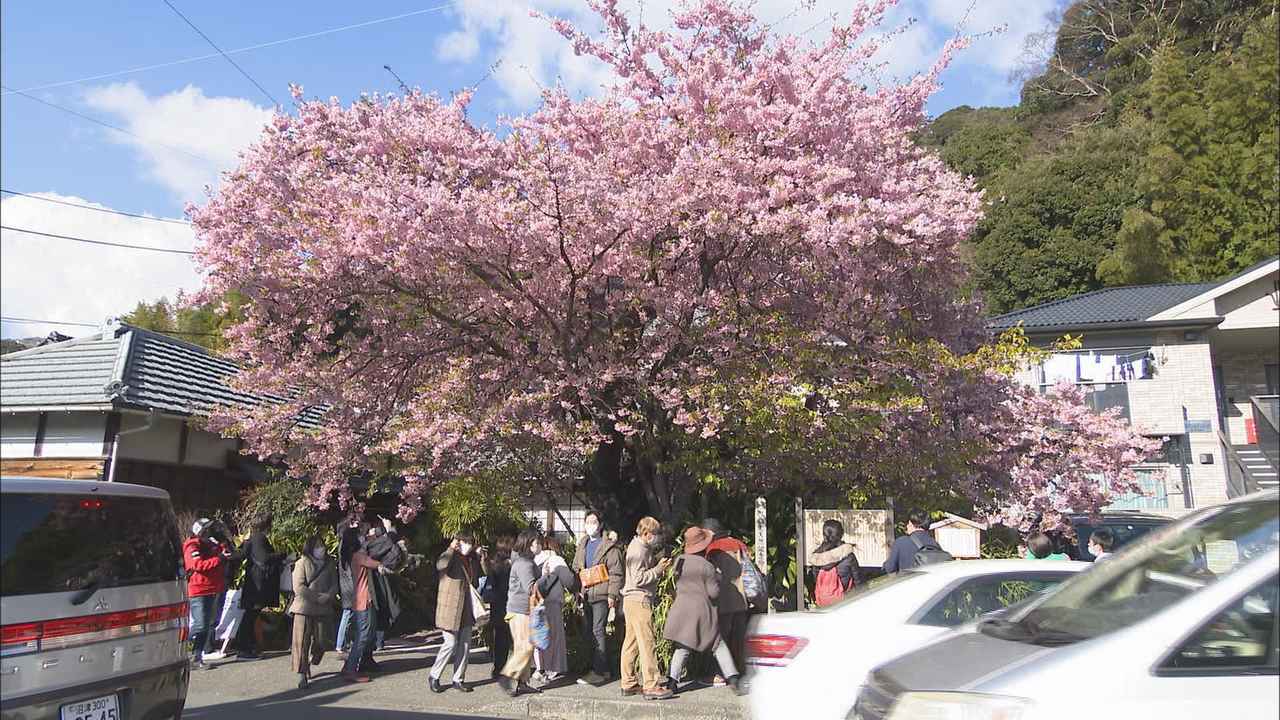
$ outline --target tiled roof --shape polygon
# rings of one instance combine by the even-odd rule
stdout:
[[[58,343],[0,356],[0,406],[71,406],[108,405],[112,402],[107,393],[107,387],[113,380],[121,340],[114,336],[104,338],[100,335]]]
[[[1003,330],[1020,324],[1029,329],[1055,327],[1073,327],[1113,323],[1140,322],[1162,311],[1198,296],[1217,286],[1218,282],[1201,283],[1164,284],[1108,288],[1054,301],[993,317],[988,322],[988,327],[995,330]]]
[[[205,414],[215,407],[230,406],[250,407],[263,402],[279,402],[281,398],[246,394],[233,390],[226,381],[240,369],[234,362],[217,356],[205,348],[166,335],[121,324],[95,335],[0,356],[0,407],[4,410],[43,407],[98,407],[131,408],[180,415]],[[301,424],[315,427],[320,416],[319,410],[308,410]]]

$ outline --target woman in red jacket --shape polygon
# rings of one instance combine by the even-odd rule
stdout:
[[[213,523],[209,518],[201,518],[192,526],[192,536],[185,541],[183,547],[183,557],[186,574],[191,616],[192,664],[195,669],[206,669],[202,658],[208,633],[217,625],[213,613],[218,598],[226,589],[225,564],[230,554],[226,547],[214,541],[210,533]]]

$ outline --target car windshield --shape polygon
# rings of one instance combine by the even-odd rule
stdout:
[[[1225,505],[1149,534],[1124,553],[1067,582],[1041,602],[1010,616],[1011,620],[987,620],[979,629],[983,632],[1004,638],[1040,644],[1064,644],[1102,635],[1146,619],[1224,577],[1280,544],[1280,506],[1272,500]]]
[[[813,609],[817,612],[832,612],[840,609],[885,589],[899,584],[905,581],[923,577],[926,573],[909,570],[895,572],[877,577],[861,585],[852,592],[847,594],[839,601],[826,607]]]

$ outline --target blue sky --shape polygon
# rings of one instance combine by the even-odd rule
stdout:
[[[0,97],[0,184],[6,190],[166,218],[180,218],[185,201],[200,201],[203,186],[234,165],[237,151],[254,138],[273,103],[222,57],[73,83],[68,81],[207,55],[215,51],[161,0],[114,3],[79,1],[36,3],[4,0],[0,5],[0,63],[3,85],[131,131],[128,136],[9,92]],[[396,92],[398,83],[382,66],[389,64],[410,85],[446,94],[484,78],[474,105],[476,121],[489,123],[498,112],[513,114],[532,109],[538,86],[560,81],[581,94],[600,86],[600,70],[577,57],[538,20],[527,17],[530,4],[565,17],[586,17],[582,0],[399,0],[368,4],[327,2],[213,3],[170,1],[225,51],[412,13],[406,17],[234,54],[234,60],[288,110],[288,83],[303,84],[308,96],[336,96],[347,102],[365,92]],[[0,315],[93,323],[129,310],[136,302],[195,288],[200,282],[186,257],[91,246],[6,231],[0,237]],[[893,12],[891,27],[915,19],[884,55],[887,75],[902,77],[927,66],[957,26],[976,33],[1007,25],[1003,33],[981,37],[944,75],[944,88],[929,104],[934,115],[957,105],[1007,105],[1017,103],[1017,84],[1008,80],[1027,33],[1041,30],[1057,0],[903,0]],[[133,219],[6,195],[0,205],[5,225],[116,242],[185,249],[193,244],[188,227]],[[824,17],[853,3],[820,0],[808,11],[796,0],[757,0],[757,14],[789,30],[821,36]],[[55,326],[3,321],[0,330],[4,337],[44,335]],[[661,20],[672,0],[648,0],[644,10],[647,21]],[[60,331],[75,335],[88,329],[65,326]]]

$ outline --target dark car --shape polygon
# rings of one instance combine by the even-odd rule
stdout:
[[[1062,548],[1074,559],[1085,561],[1092,561],[1096,558],[1088,550],[1089,538],[1092,532],[1103,527],[1111,531],[1114,539],[1113,552],[1141,537],[1152,530],[1173,523],[1173,518],[1136,512],[1118,511],[1105,513],[1096,521],[1085,515],[1070,515],[1069,519],[1076,535],[1077,541],[1069,548]]]

